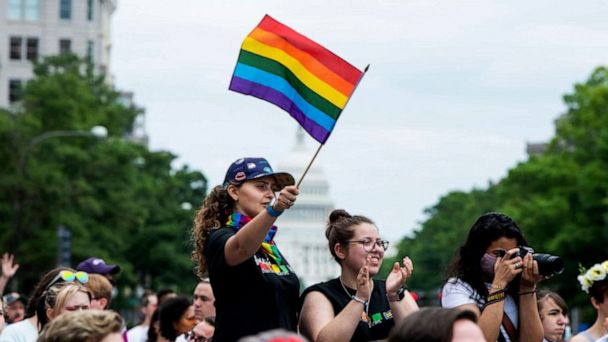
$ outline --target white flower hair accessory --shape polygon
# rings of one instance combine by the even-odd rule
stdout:
[[[589,293],[589,289],[595,282],[603,280],[607,278],[608,274],[608,260],[600,263],[594,265],[587,270],[579,264],[579,268],[580,274],[577,278],[581,286],[581,288],[584,292]]]

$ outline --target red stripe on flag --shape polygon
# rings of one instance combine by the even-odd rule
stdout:
[[[286,39],[294,46],[301,50],[305,51],[324,65],[347,81],[354,85],[357,83],[361,76],[362,72],[352,65],[322,46],[302,35],[290,28],[277,21],[268,15],[267,14],[257,26],[262,29],[276,34]]]

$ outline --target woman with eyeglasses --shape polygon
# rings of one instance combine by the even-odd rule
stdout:
[[[226,174],[223,185],[215,187],[207,197],[196,215],[192,236],[194,243],[193,260],[198,263],[198,272],[201,277],[207,271],[215,298],[216,318],[215,341],[236,341],[242,337],[277,328],[295,331],[297,327],[297,312],[299,304],[299,280],[290,265],[279,250],[274,240],[278,229],[274,224],[283,211],[292,207],[299,193],[292,176],[287,173],[275,173],[265,158],[242,158],[231,164]]]
[[[351,215],[342,209],[331,212],[325,234],[329,243],[330,252],[341,267],[341,273],[338,278],[311,286],[302,293],[303,302],[299,323],[300,331],[312,341],[365,341],[386,339],[395,322],[418,310],[416,302],[404,287],[406,281],[413,273],[413,264],[407,256],[400,265],[397,261],[385,281],[373,279],[378,273],[388,246],[388,241],[381,239],[377,228],[371,220],[365,216]]]
[[[49,288],[56,284],[64,282],[78,282],[83,285],[88,279],[88,274],[84,272],[77,272],[70,268],[61,267],[51,270],[44,275],[36,286],[33,293],[30,297],[25,315],[25,319],[17,323],[12,324],[6,327],[0,336],[0,341],[7,342],[36,341],[43,325],[49,320],[47,316],[46,307],[46,302]]]

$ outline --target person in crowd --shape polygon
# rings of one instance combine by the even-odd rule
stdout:
[[[215,326],[215,318],[211,316],[207,316],[195,326],[192,330],[187,336],[186,341],[189,342],[210,342],[214,334]]]
[[[178,336],[190,332],[196,324],[193,305],[189,299],[183,296],[178,296],[168,300],[159,307],[159,319],[160,335],[169,341],[175,341]]]
[[[1,335],[3,328],[4,330],[5,323],[6,309],[6,305],[5,305],[2,297],[0,297],[0,333]]]
[[[543,342],[560,342],[564,341],[564,334],[569,323],[568,312],[568,307],[563,298],[556,293],[548,290],[539,290],[537,293],[537,305],[543,327],[544,334],[544,338]]]
[[[215,339],[219,341],[236,341],[241,337],[280,327],[295,332],[297,323],[299,280],[291,266],[281,253],[273,240],[278,228],[273,224],[283,212],[293,206],[299,193],[292,176],[287,173],[275,173],[265,158],[241,158],[230,165],[222,186],[215,187],[207,197],[196,215],[192,236],[194,244],[193,258],[198,264],[199,278],[208,270],[215,298],[216,318]]]
[[[167,342],[168,340],[162,337],[160,333],[159,311],[158,307],[151,317],[150,326],[148,330],[147,337],[147,342]]]
[[[328,240],[330,252],[341,267],[340,277],[310,287],[302,293],[303,303],[300,318],[300,331],[311,341],[365,341],[386,339],[395,322],[418,310],[416,302],[403,285],[413,272],[413,264],[409,258],[405,257],[402,264],[396,261],[385,282],[373,279],[379,272],[389,242],[380,238],[378,229],[370,219],[364,216],[350,214],[344,210],[338,209],[331,212],[325,234]]]
[[[594,266],[584,271],[577,277],[583,291],[589,294],[591,303],[596,312],[596,319],[594,323],[590,328],[575,335],[570,341],[573,342],[590,342],[599,341],[601,338],[608,339],[608,311],[608,259],[602,263],[595,264]]]
[[[209,278],[203,276],[195,288],[193,295],[193,302],[195,314],[195,317],[198,323],[202,322],[205,318],[210,316],[215,317],[215,308],[214,303],[215,299],[209,279]],[[179,336],[176,340],[176,342],[186,342],[189,336],[186,334]]]
[[[435,307],[424,308],[400,321],[391,332],[388,342],[485,342],[483,334],[477,323],[477,316],[474,312],[467,310],[451,309],[447,309]]]
[[[178,295],[177,294],[174,290],[166,288],[162,289],[157,292],[157,306],[160,307],[165,301],[169,299],[174,298]]]
[[[70,268],[62,267],[51,270],[43,275],[29,299],[25,315],[25,319],[17,323],[12,324],[6,327],[0,336],[0,342],[7,342],[36,341],[40,326],[37,311],[40,302],[44,303],[47,289],[53,285],[61,281],[80,281],[86,283],[86,279],[80,273],[80,279],[76,279],[76,271]]]
[[[267,331],[255,335],[244,337],[238,340],[238,342],[277,342],[281,341],[292,342],[308,342],[308,339],[302,336],[287,330],[283,329],[275,329]]]
[[[129,342],[146,342],[148,334],[148,330],[151,322],[152,316],[157,308],[157,297],[155,293],[151,291],[147,290],[142,295],[140,299],[140,311],[143,317],[143,321],[138,325],[134,327],[127,332],[127,338]]]
[[[123,323],[122,319],[117,313],[108,310],[104,311],[100,310],[85,310],[87,311],[70,312],[58,317],[48,324],[39,337],[37,342],[123,342],[123,338],[121,334]]]
[[[0,275],[0,297],[4,292],[6,286],[12,277],[15,275],[19,268],[19,264],[14,264],[14,255],[9,253],[4,253],[2,257],[1,264],[1,269],[2,273]]]
[[[40,327],[39,331],[45,327],[47,323],[62,314],[69,312],[89,309],[91,300],[91,293],[85,286],[77,282],[61,282],[50,286],[45,292],[44,300],[39,301],[37,311],[38,318]]]
[[[105,276],[98,274],[89,274],[89,279],[85,286],[90,290],[92,296],[90,308],[100,310],[105,310],[109,309],[111,303],[112,295],[112,291],[113,287],[109,280]]]
[[[543,329],[536,303],[536,285],[542,278],[539,273],[537,263],[529,252],[523,258],[518,255],[520,251],[519,246],[528,246],[520,229],[512,219],[502,213],[487,213],[478,218],[471,228],[464,244],[459,249],[448,270],[448,279],[442,289],[442,306],[446,308],[458,308],[471,310],[479,315],[479,324],[487,341],[541,341],[543,337]]]
[[[25,298],[16,292],[12,292],[7,294],[3,297],[4,303],[6,306],[6,323],[9,324],[16,323],[22,321],[24,318],[26,301]]]
[[[199,282],[195,288],[193,296],[193,303],[196,317],[197,321],[202,322],[205,318],[210,316],[215,317],[215,308],[214,304],[215,300],[209,278],[202,278]]]
[[[78,264],[77,271],[81,271],[86,272],[90,274],[98,274],[102,275],[108,279],[113,286],[115,283],[114,276],[120,272],[120,266],[118,265],[107,264],[103,259],[96,257],[91,257]]]

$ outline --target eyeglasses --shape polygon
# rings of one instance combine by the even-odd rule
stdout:
[[[389,241],[385,240],[379,240],[381,239],[376,240],[366,239],[364,240],[349,240],[345,242],[350,243],[357,243],[362,244],[365,250],[369,252],[373,250],[374,246],[377,246],[385,251],[387,250],[389,245]]]
[[[59,272],[47,286],[47,290],[52,286],[57,283],[61,280],[65,282],[72,282],[76,280],[82,284],[86,284],[89,279],[88,273],[82,271],[74,272],[65,270]]]

